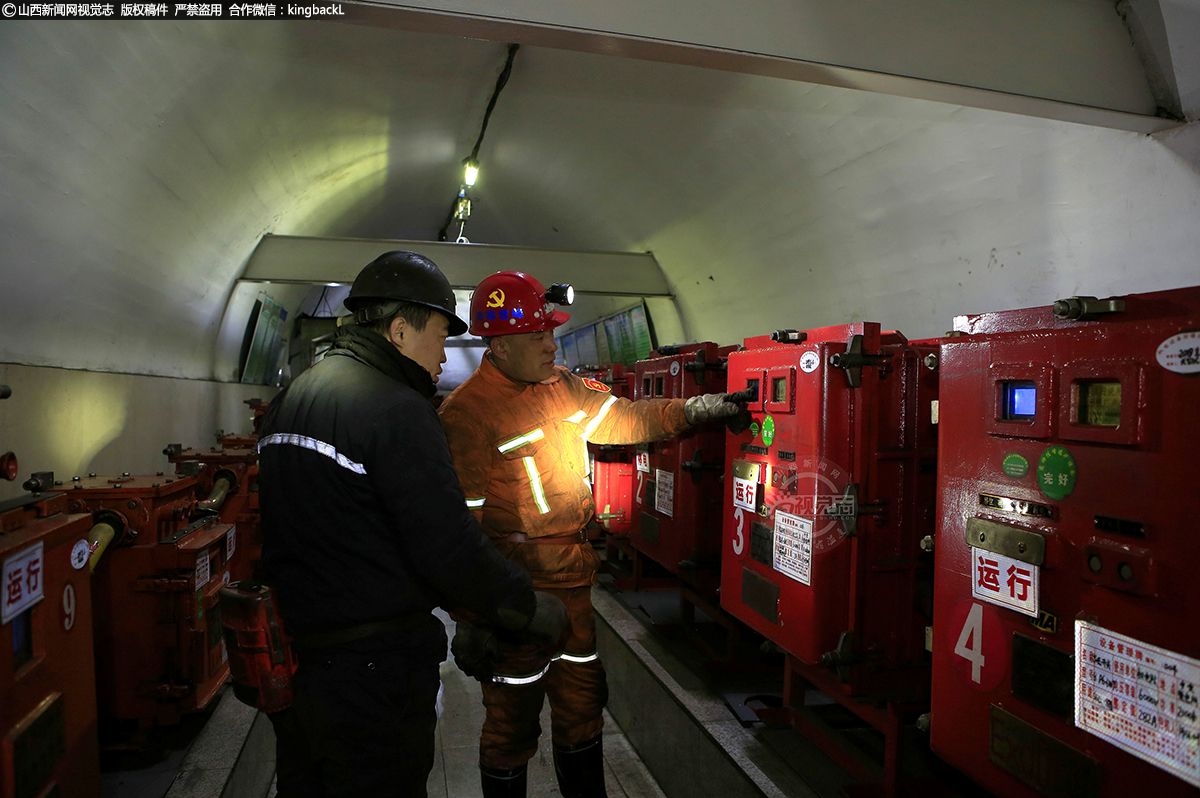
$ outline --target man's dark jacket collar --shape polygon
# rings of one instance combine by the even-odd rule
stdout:
[[[334,343],[327,356],[336,355],[349,356],[412,388],[426,397],[432,397],[436,392],[436,387],[429,372],[413,360],[405,356],[381,335],[357,326],[347,326],[339,329]]]

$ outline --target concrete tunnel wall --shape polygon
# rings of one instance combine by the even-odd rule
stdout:
[[[22,471],[161,470],[163,444],[209,445],[214,429],[249,429],[243,398],[271,391],[230,385],[215,370],[215,341],[232,288],[262,233],[430,239],[441,225],[504,53],[500,43],[327,23],[247,25],[220,23],[24,23],[0,29],[0,264],[5,278],[0,307],[0,379],[14,387],[14,398],[0,402],[0,449],[17,451]],[[679,337],[731,343],[771,329],[874,320],[915,338],[942,334],[957,314],[1040,304],[1077,292],[1103,296],[1200,284],[1200,127],[1196,123],[1151,136],[825,86],[542,48],[524,48],[490,126],[475,211],[466,231],[472,241],[565,249],[653,251],[676,297]],[[0,499],[19,493],[19,483],[0,483]]]

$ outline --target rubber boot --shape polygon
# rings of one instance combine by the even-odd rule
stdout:
[[[602,735],[598,735],[593,739],[578,745],[566,747],[553,746],[553,756],[556,774],[563,798],[607,798],[604,777],[602,745]]]
[[[510,770],[491,768],[480,766],[483,798],[525,798],[527,783],[527,765],[523,765],[518,768]]]

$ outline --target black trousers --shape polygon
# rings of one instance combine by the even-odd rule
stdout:
[[[303,656],[294,680],[295,702],[290,709],[270,715],[276,734],[278,798],[337,798],[343,796],[385,796],[425,798],[427,780],[433,764],[437,717],[435,707],[440,684],[439,668],[424,657],[416,665],[411,651],[392,650],[365,652],[340,648],[326,649]]]

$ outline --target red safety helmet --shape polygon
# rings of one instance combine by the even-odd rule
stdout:
[[[573,288],[566,284],[553,284],[549,291],[535,278],[522,272],[502,271],[485,278],[476,288],[471,297],[470,306],[470,334],[485,337],[549,330],[560,326],[570,318],[569,314],[556,310],[553,305],[570,305],[573,300]]]

